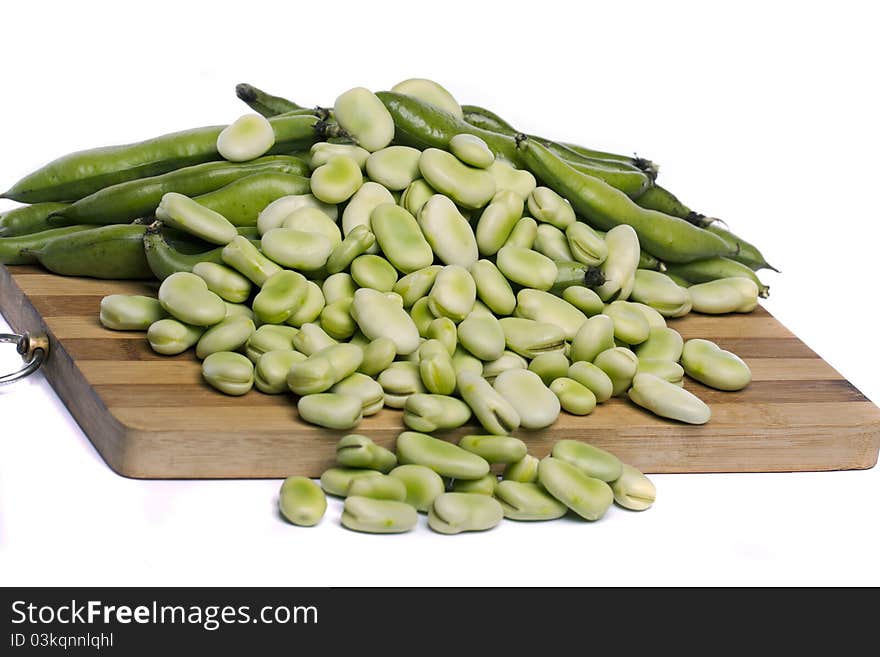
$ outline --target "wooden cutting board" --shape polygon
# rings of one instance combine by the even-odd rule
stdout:
[[[308,425],[298,419],[292,395],[265,395],[255,390],[243,397],[226,397],[202,382],[199,364],[191,352],[170,358],[153,354],[142,333],[106,331],[98,322],[100,298],[110,293],[155,294],[156,283],[102,281],[53,276],[36,267],[0,267],[0,310],[16,332],[43,329],[50,337],[51,353],[43,368],[48,380],[110,467],[123,476],[142,478],[279,478],[294,474],[317,476],[333,463],[335,441],[343,434]],[[880,409],[761,307],[749,315],[715,317],[694,315],[669,323],[686,338],[708,338],[743,357],[753,370],[753,382],[743,391],[727,394],[688,380],[685,386],[710,404],[714,416],[707,425],[696,427],[656,418],[621,399],[610,400],[588,417],[563,416],[547,430],[519,433],[533,454],[542,457],[559,438],[578,438],[610,450],[646,472],[730,472],[859,469],[875,465],[880,445]],[[401,412],[387,409],[363,422],[358,431],[389,447],[402,428]],[[453,439],[465,433],[480,433],[475,425],[439,437]]]

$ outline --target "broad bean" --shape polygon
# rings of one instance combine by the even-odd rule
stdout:
[[[429,511],[428,518],[429,527],[435,531],[446,534],[455,534],[465,531],[483,531],[495,527],[503,518],[504,513],[500,504],[491,496],[473,493],[450,492],[442,494],[435,499]]]
[[[711,409],[697,397],[683,388],[651,374],[638,374],[634,378],[628,394],[630,399],[638,405],[660,416],[681,421],[690,424],[705,424],[711,418]]]
[[[589,476],[572,464],[554,457],[546,457],[540,461],[538,469],[538,479],[541,485],[555,498],[586,520],[594,521],[600,519],[605,513],[613,501],[613,494],[608,484],[603,481]]]
[[[692,339],[684,343],[681,359],[681,364],[688,376],[709,386],[720,390],[731,391],[741,390],[747,386],[751,380],[751,371],[747,364],[734,353],[722,349],[716,344],[710,341],[701,339]]]

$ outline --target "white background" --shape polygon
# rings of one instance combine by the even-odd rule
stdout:
[[[379,90],[410,76],[434,77],[464,102],[491,107],[522,129],[622,152],[636,151],[662,163],[661,181],[693,207],[725,218],[737,232],[756,242],[784,275],[766,275],[773,294],[766,307],[871,398],[880,401],[877,351],[878,186],[877,17],[870,3],[695,3],[454,2],[264,3],[226,3],[5,3],[0,48],[0,188],[60,154],[90,146],[130,141],[177,129],[231,121],[246,109],[234,98],[234,83],[247,81],[305,104],[330,104],[345,88],[362,85]],[[880,584],[880,470],[842,473],[656,476],[658,503],[643,515],[613,509],[602,522],[506,523],[489,533],[444,538],[423,529],[396,538],[361,535],[341,529],[335,500],[319,528],[301,529],[280,522],[274,507],[279,481],[155,482],[122,479],[107,468],[41,377],[0,390],[0,584],[186,585],[711,584]],[[7,348],[0,366],[16,364]]]

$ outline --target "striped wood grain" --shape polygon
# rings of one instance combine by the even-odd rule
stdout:
[[[0,310],[18,332],[41,327],[49,333],[53,351],[44,369],[51,383],[109,465],[122,475],[147,478],[280,477],[296,474],[315,476],[332,463],[335,442],[341,434],[299,422],[291,395],[268,396],[253,390],[241,399],[222,396],[202,382],[199,364],[190,353],[170,358],[153,354],[141,333],[107,331],[97,321],[100,298],[110,293],[155,294],[156,283],[116,282],[57,277],[31,267],[0,267]],[[694,315],[670,323],[686,338],[705,337],[741,355],[753,370],[753,382],[743,391],[725,394],[689,380],[685,385],[712,406],[713,418],[706,426],[694,427],[653,417],[619,398],[599,406],[591,416],[580,418],[565,414],[547,430],[519,433],[535,455],[544,456],[557,438],[577,437],[607,448],[647,472],[783,471],[867,468],[875,464],[880,443],[880,410],[762,307],[749,315],[715,317]],[[400,411],[386,410],[365,420],[358,430],[389,446],[402,428]],[[478,428],[471,426],[440,437],[451,439]]]

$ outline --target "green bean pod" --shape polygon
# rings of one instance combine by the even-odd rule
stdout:
[[[141,142],[80,151],[58,158],[18,181],[12,188],[0,196],[28,203],[48,201],[67,201],[80,199],[103,188],[123,182],[161,174],[177,169],[219,159],[216,147],[217,136],[225,126],[211,126],[172,133]]]
[[[630,164],[646,172],[652,179],[656,179],[659,170],[659,166],[650,160],[637,156],[632,157],[588,148],[577,144],[563,142],[559,142],[560,145],[583,156],[588,157],[615,162],[621,162]]]
[[[41,232],[56,227],[48,221],[49,215],[66,207],[67,203],[48,202],[18,207],[0,214],[0,238],[14,237]]]
[[[744,264],[754,270],[767,269],[778,272],[779,270],[768,263],[757,247],[743,239],[716,223],[712,223],[704,228],[708,231],[716,235],[725,241],[735,252],[729,256],[732,259]]]
[[[247,83],[238,83],[235,89],[237,97],[244,102],[255,111],[267,117],[270,117],[285,113],[307,109],[287,99],[269,94]]]
[[[33,251],[39,263],[53,273],[71,276],[81,276],[104,279],[151,279],[153,275],[146,258],[143,243],[146,227],[138,224],[99,227],[70,234],[50,240],[40,248]]]
[[[664,273],[677,284],[682,287],[687,288],[692,284],[676,274],[671,273],[664,269]]]
[[[108,224],[129,222],[137,218],[152,215],[165,193],[174,192],[193,197],[217,190],[243,177],[258,173],[275,172],[303,176],[308,175],[308,165],[303,161],[293,156],[268,156],[242,163],[224,162],[211,162],[181,169],[148,178],[124,182],[107,187],[75,202],[52,215],[58,225],[74,223]]]
[[[187,254],[181,252],[168,243],[164,235],[161,222],[155,222],[148,227],[143,235],[143,248],[148,266],[155,277],[161,281],[174,273],[181,272],[192,272],[193,267],[200,262],[208,262],[222,265],[223,261],[221,257],[222,247],[199,253]]]
[[[495,132],[499,132],[503,134],[508,131],[516,132],[515,128],[498,115],[485,108],[474,105],[462,105],[461,107],[465,121],[476,127]]]
[[[226,126],[209,126],[170,134],[136,143],[78,151],[57,159],[18,181],[12,188],[0,196],[28,203],[48,201],[72,201],[81,199],[107,187],[147,177],[153,177],[183,168],[221,159],[217,149],[217,138]],[[274,117],[270,122],[275,133],[275,144],[269,153],[284,153],[308,146],[318,139],[315,127],[318,117],[314,115]]]
[[[760,298],[765,298],[769,297],[769,286],[763,284],[753,270],[745,264],[729,258],[717,257],[680,264],[672,264],[667,266],[668,272],[680,277],[693,284],[702,283],[723,278],[738,277],[747,278],[753,281],[758,286]]]
[[[434,148],[446,149],[452,137],[458,134],[471,134],[483,139],[494,154],[510,161],[516,161],[516,144],[512,138],[476,127],[432,105],[423,102],[414,97],[387,91],[381,91],[376,94],[388,110],[395,124],[395,141],[421,149]]]
[[[0,265],[29,265],[38,262],[36,253],[52,240],[93,228],[95,226],[65,226],[61,228],[52,228],[28,235],[21,235],[17,237],[0,237]]]
[[[621,156],[622,159],[613,159],[591,156],[573,149],[571,147],[549,139],[529,134],[528,138],[536,140],[562,159],[574,165],[595,166],[617,171],[626,171],[640,174],[641,178],[647,180],[647,185],[651,185],[656,173],[652,171],[650,173],[636,165],[627,158]],[[504,133],[515,138],[515,134]],[[590,149],[582,149],[586,152]]]
[[[309,192],[309,180],[302,176],[270,171],[245,176],[211,192],[197,196],[194,200],[200,204],[222,215],[235,226],[256,226],[259,213],[272,202],[283,196],[305,194]]]
[[[516,142],[511,136],[478,128],[437,108],[411,97],[391,92],[379,92],[377,95],[392,115],[396,129],[395,140],[422,149],[434,147],[443,149],[447,148],[450,140],[458,134],[470,134],[481,138],[495,155],[514,162],[518,161]],[[582,167],[584,171],[602,179],[612,186],[619,187],[627,194],[638,195],[651,184],[650,177],[638,170],[617,170],[583,160],[577,166]]]
[[[656,185],[637,198],[637,204],[645,208],[659,211],[688,221],[715,234],[725,241],[733,253],[730,258],[742,263],[754,270],[765,269],[777,270],[768,263],[760,251],[753,245],[718,224],[716,219],[708,218],[704,215],[692,210],[684,204],[674,195],[664,188]]]
[[[529,137],[538,140],[562,158],[575,161],[581,161],[611,168],[634,169],[646,172],[652,179],[656,178],[657,166],[645,159],[589,149],[581,146],[558,142],[529,134]],[[464,105],[462,108],[465,121],[476,127],[513,137],[519,132],[506,121],[496,114],[484,108],[473,105]]]
[[[639,207],[623,193],[595,177],[576,170],[538,143],[523,136],[519,139],[517,148],[521,158],[532,172],[562,196],[570,201],[575,210],[587,219],[590,224],[602,230],[607,230],[622,223],[632,226],[638,235],[640,244],[649,252],[667,262],[684,262],[711,257],[729,255],[732,251],[720,238],[681,219]]]
[[[683,203],[672,192],[661,186],[655,185],[636,200],[637,204],[643,208],[657,211],[683,219],[700,227],[705,228],[716,220],[708,218],[704,214],[694,211]]]
[[[274,144],[265,154],[272,155],[289,154],[295,152],[307,152],[312,144],[319,140],[322,130],[320,125],[321,119],[315,112],[300,114],[297,110],[277,115],[268,119],[274,134]]]
[[[603,164],[573,161],[559,157],[570,167],[580,172],[601,180],[624,193],[631,198],[637,198],[645,192],[652,184],[651,179],[647,174],[636,169],[616,169],[613,165],[607,166]],[[554,151],[548,148],[549,153]],[[558,158],[559,153],[554,153]]]
[[[643,208],[653,210],[691,221],[696,217],[704,217],[693,211],[685,205],[674,195],[664,188],[658,185],[654,185],[636,199],[636,203]]]

